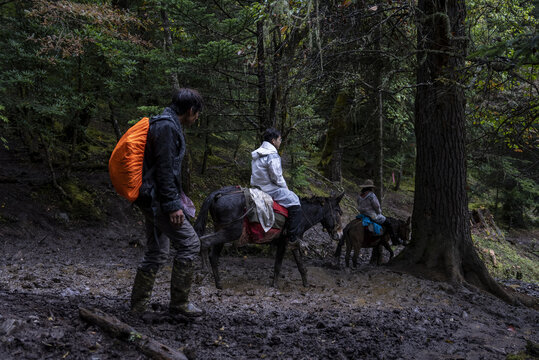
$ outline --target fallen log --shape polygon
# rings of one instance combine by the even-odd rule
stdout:
[[[127,324],[122,322],[118,319],[94,308],[93,309],[79,308],[79,316],[84,320],[91,324],[96,325],[114,337],[128,342],[133,344],[144,354],[152,359],[161,360],[188,360],[187,356],[182,352],[171,348],[154,340],[146,335],[140,333]]]

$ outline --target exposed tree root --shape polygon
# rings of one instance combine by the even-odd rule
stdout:
[[[143,353],[151,359],[162,360],[187,360],[186,355],[182,352],[171,348],[158,342],[151,338],[138,332],[133,328],[117,319],[116,317],[108,315],[97,309],[91,309],[79,308],[79,314],[82,319],[90,323],[99,327],[115,337],[132,343]]]

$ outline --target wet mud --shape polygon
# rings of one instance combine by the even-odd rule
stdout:
[[[336,245],[317,228],[305,235],[311,243],[320,243],[316,250],[305,255],[311,287],[303,288],[298,270],[290,256],[284,260],[279,289],[269,287],[273,270],[273,258],[255,249],[244,251],[231,250],[220,260],[224,290],[216,289],[211,275],[198,265],[191,299],[208,312],[203,318],[188,322],[164,316],[169,298],[170,263],[160,271],[149,312],[140,318],[127,313],[130,291],[136,267],[143,251],[135,240],[142,232],[142,225],[126,227],[117,223],[107,227],[65,228],[46,238],[35,228],[33,237],[20,233],[20,222],[3,227],[0,287],[0,359],[146,359],[130,342],[114,339],[101,329],[88,324],[79,318],[78,307],[98,308],[162,343],[185,352],[190,358],[207,359],[505,359],[507,355],[523,351],[527,340],[538,342],[538,312],[527,308],[510,306],[488,294],[421,279],[368,264],[368,252],[362,254],[363,263],[356,269],[336,269],[331,266],[331,250]]]

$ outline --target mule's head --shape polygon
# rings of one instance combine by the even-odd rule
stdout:
[[[397,233],[398,238],[402,239],[403,243],[403,245],[407,245],[410,240],[411,230],[411,217],[408,217],[408,218],[406,222],[402,222],[400,223],[398,228]]]
[[[343,233],[343,228],[341,218],[343,213],[341,208],[339,204],[344,195],[344,191],[343,193],[335,197],[330,197],[325,199],[323,211],[323,217],[321,221],[320,221],[323,227],[330,235],[333,240],[338,240],[342,237]]]

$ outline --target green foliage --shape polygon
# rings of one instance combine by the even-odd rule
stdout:
[[[309,183],[310,178],[305,165],[301,165],[297,166],[292,169],[289,171],[290,175],[290,187],[295,189],[296,188],[305,188],[309,186],[310,182]]]
[[[352,179],[370,177],[375,170],[377,113],[376,98],[381,89],[383,97],[384,173],[404,171],[403,190],[413,190],[415,141],[413,133],[416,29],[413,8],[406,5],[373,9],[374,1],[326,2],[300,1],[229,1],[177,0],[130,2],[126,9],[114,8],[109,1],[60,1],[40,0],[32,2],[10,2],[0,7],[0,35],[6,40],[0,43],[0,115],[0,146],[7,147],[12,134],[20,134],[32,154],[43,154],[42,148],[49,148],[54,168],[65,170],[73,163],[104,158],[114,140],[113,122],[121,131],[141,118],[159,113],[169,103],[173,77],[177,75],[180,86],[199,88],[207,103],[200,122],[187,135],[193,150],[193,183],[203,185],[195,190],[199,200],[216,184],[198,173],[205,150],[213,149],[207,165],[209,176],[221,178],[221,185],[249,183],[249,152],[257,145],[260,128],[274,125],[286,135],[282,150],[290,187],[304,195],[321,192],[311,172],[320,156],[337,94],[343,89],[351,89],[349,101],[340,115],[347,127],[336,140],[343,149],[343,173]],[[539,107],[537,88],[536,20],[531,2],[467,0],[470,53],[465,74],[472,80],[467,88],[471,195],[476,204],[488,204],[497,217],[514,226],[519,218],[527,225],[536,222],[537,172],[533,169]],[[265,50],[260,60],[258,50],[262,44]],[[263,25],[263,33],[257,35],[258,25]],[[165,21],[171,37],[168,44]],[[110,134],[110,139],[93,130]],[[224,149],[234,147],[235,155]]]
[[[471,188],[472,202],[488,206],[497,219],[509,227],[523,227],[537,223],[536,207],[539,196],[539,184],[523,170],[531,168],[533,164],[528,161],[515,159],[508,156],[492,156],[485,162],[481,162],[477,168],[472,168],[470,172],[472,181],[470,182]]]
[[[539,186],[538,182],[539,174],[533,165],[536,161],[536,150],[539,127],[536,120],[539,115],[538,91],[536,85],[538,65],[537,53],[533,50],[537,42],[536,26],[537,20],[533,2],[524,2],[480,0],[471,0],[468,4],[468,21],[471,36],[469,62],[472,87],[468,89],[468,131],[472,192],[473,202],[486,204],[491,208],[494,215],[507,226],[524,226],[536,223],[537,219],[536,206]]]
[[[83,188],[81,185],[74,181],[66,181],[60,184],[69,196],[70,200],[69,202],[64,202],[64,205],[70,213],[75,219],[81,219],[91,221],[99,221],[104,219],[104,215],[98,203],[96,203],[98,198],[95,194],[88,190]]]

